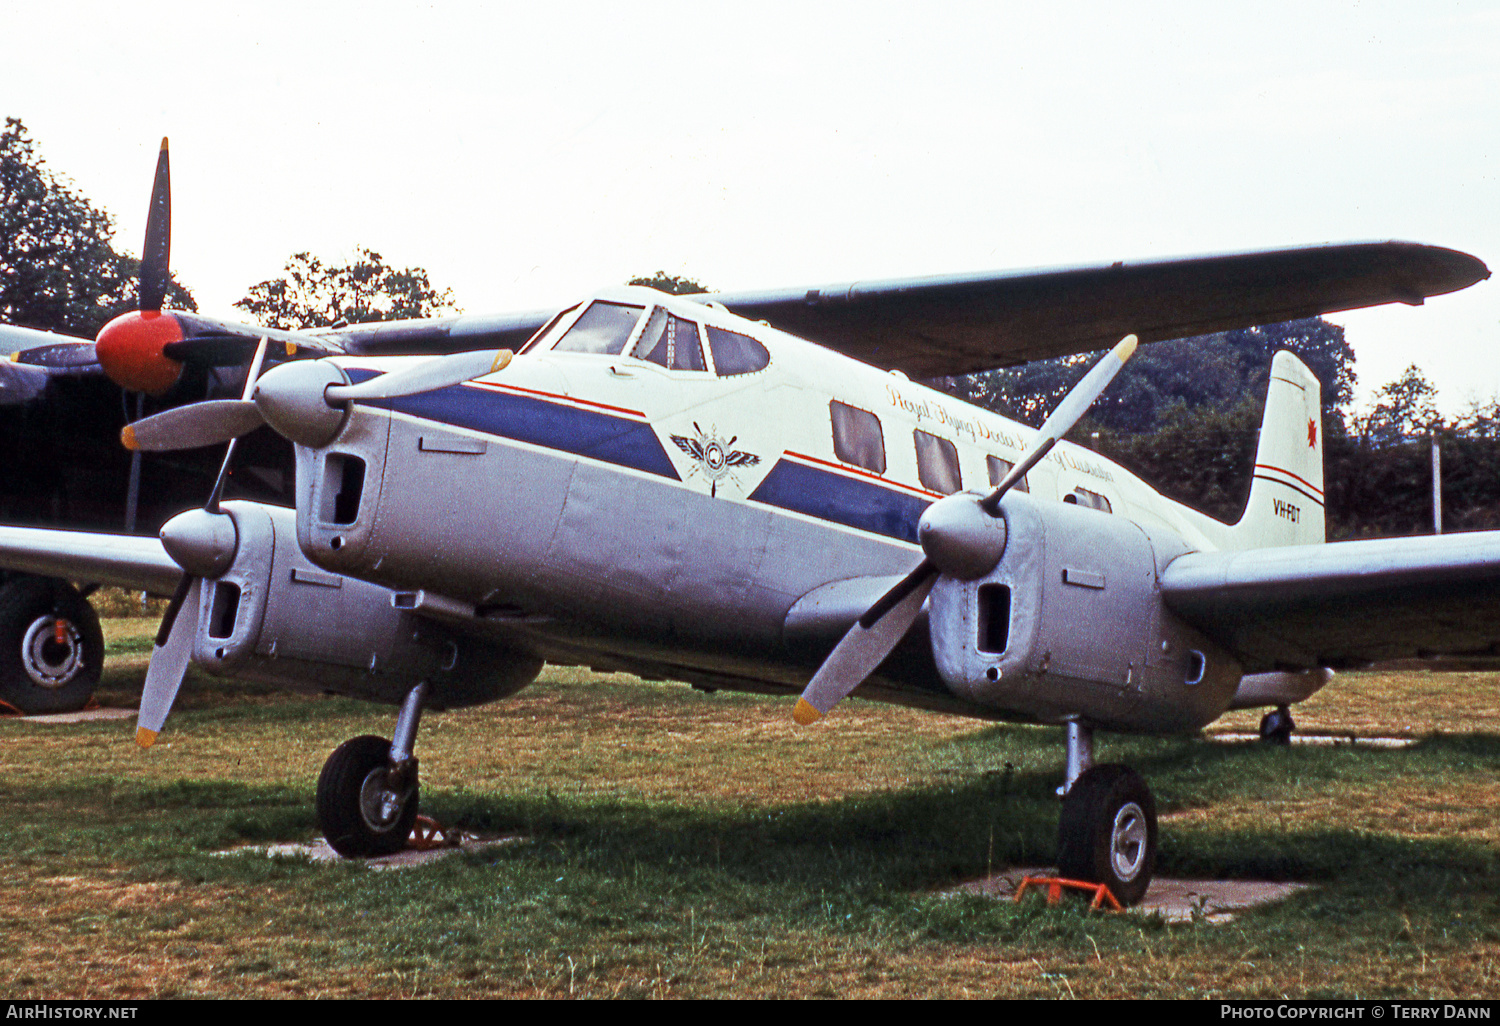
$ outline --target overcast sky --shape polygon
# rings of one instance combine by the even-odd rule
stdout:
[[[421,265],[471,313],[559,306],[601,286],[662,269],[727,290],[873,278],[1103,262],[1339,241],[1404,239],[1465,250],[1500,268],[1500,3],[1018,3],[602,3],[278,4],[50,3],[0,5],[0,27],[10,43],[0,64],[0,113],[22,118],[49,164],[116,217],[122,246],[138,253],[159,138],[171,136],[174,203],[173,268],[207,313],[243,319],[230,305],[301,249],[334,259],[366,244],[397,265]],[[1438,385],[1447,411],[1500,392],[1500,277],[1418,308],[1386,307],[1331,318],[1347,326],[1363,390],[1380,386],[1415,361]]]

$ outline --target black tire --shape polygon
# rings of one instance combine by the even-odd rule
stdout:
[[[1157,824],[1154,798],[1141,776],[1124,765],[1097,765],[1079,777],[1063,801],[1060,823],[1059,868],[1063,877],[1107,885],[1117,900],[1127,907],[1138,903],[1144,896],[1154,873],[1157,845]]]
[[[405,848],[418,812],[419,791],[414,771],[404,792],[386,814],[382,816],[381,794],[387,793],[390,741],[367,734],[347,741],[334,751],[324,765],[317,785],[316,810],[318,825],[332,848],[344,857],[357,858],[391,854]]]
[[[1288,707],[1282,706],[1266,714],[1260,722],[1259,731],[1261,740],[1267,744],[1282,745],[1289,745],[1295,725]]]
[[[0,699],[28,714],[57,713],[81,709],[95,692],[103,665],[104,643],[98,618],[88,601],[66,582],[27,576],[13,579],[0,588]],[[57,641],[57,625],[62,624],[63,641]]]

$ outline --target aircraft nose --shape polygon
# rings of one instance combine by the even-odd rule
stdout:
[[[204,578],[216,578],[228,570],[233,563],[238,548],[238,533],[232,517],[226,513],[195,509],[179,514],[168,521],[160,530],[160,538],[169,556],[191,575]]]

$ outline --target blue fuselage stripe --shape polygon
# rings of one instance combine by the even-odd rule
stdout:
[[[370,403],[408,415],[562,451],[676,480],[681,480],[650,424],[540,399],[491,390],[456,386],[425,393]]]
[[[912,543],[917,543],[917,523],[931,501],[898,492],[886,487],[781,458],[749,499]]]

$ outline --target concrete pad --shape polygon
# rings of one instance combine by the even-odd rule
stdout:
[[[1414,745],[1418,739],[1398,737],[1367,737],[1351,735],[1325,735],[1305,734],[1294,732],[1290,739],[1291,744],[1327,746],[1348,745],[1358,747],[1387,748],[1402,748]],[[1259,742],[1259,734],[1241,733],[1218,733],[1205,735],[1211,740],[1226,743]]]
[[[44,724],[65,724],[90,721],[113,720],[134,718],[139,710],[131,709],[98,707],[94,709],[87,709],[73,712],[17,717],[20,722]]]
[[[1252,881],[1206,880],[1182,880],[1157,877],[1152,882],[1142,902],[1127,911],[1145,915],[1160,914],[1169,922],[1191,922],[1195,916],[1209,923],[1217,924],[1230,921],[1234,911],[1282,900],[1311,885]],[[1011,900],[1024,877],[1049,877],[1057,875],[1057,869],[1049,867],[1022,867],[1003,870],[988,877],[963,884],[947,894],[970,893]],[[1036,900],[1046,900],[1044,889]],[[1083,892],[1075,892],[1077,897],[1086,898]]]
[[[424,865],[460,852],[472,852],[521,843],[528,839],[518,835],[484,839],[466,834],[459,845],[441,847],[423,850],[410,848],[391,855],[364,859],[347,859],[335,852],[323,837],[306,844],[249,845],[214,853],[221,856],[254,854],[269,858],[281,857],[300,858],[319,863],[347,863],[362,864],[377,870],[401,869]]]

